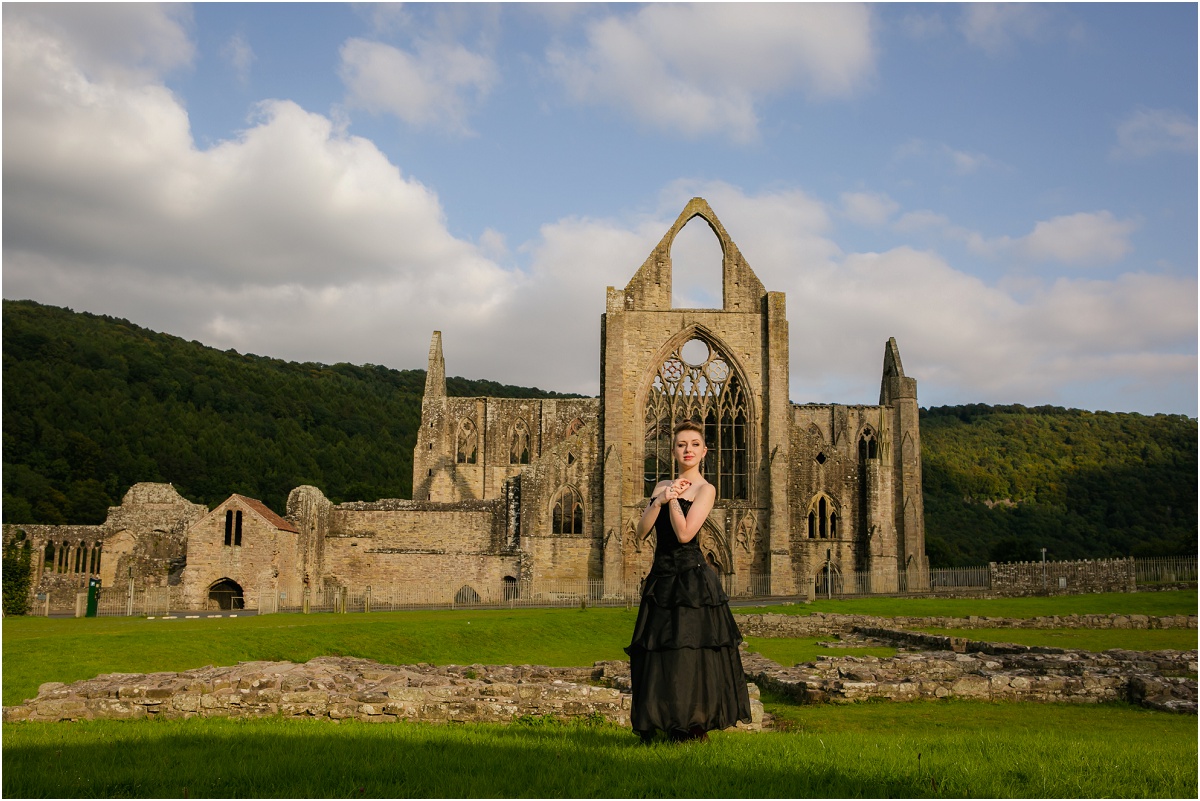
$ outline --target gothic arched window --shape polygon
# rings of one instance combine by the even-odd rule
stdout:
[[[644,470],[645,495],[649,497],[658,481],[674,477],[672,432],[675,425],[688,418],[703,424],[708,452],[702,466],[703,475],[717,488],[718,499],[747,499],[749,495],[747,441],[748,405],[742,384],[730,361],[708,341],[697,337],[687,341],[659,366],[647,397],[645,409]]]
[[[833,539],[839,537],[839,514],[833,501],[823,493],[815,496],[809,506],[808,519],[808,538],[828,538]]]
[[[510,464],[530,464],[530,437],[528,428],[523,420],[518,419],[513,427],[510,439]]]
[[[874,433],[869,427],[863,430],[858,443],[860,461],[864,461],[867,459],[875,459],[878,455],[876,439]]]
[[[474,423],[469,419],[464,419],[460,424],[457,434],[456,443],[456,463],[474,464],[477,462],[478,446],[478,435]]]
[[[563,488],[556,497],[553,509],[552,522],[552,532],[556,534],[583,534],[583,506],[582,499],[577,491],[573,488],[568,486]]]

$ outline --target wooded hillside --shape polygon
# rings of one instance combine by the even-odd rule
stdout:
[[[3,514],[5,522],[98,523],[134,482],[171,482],[185,498],[214,506],[235,492],[259,499],[282,514],[289,490],[304,483],[319,486],[333,502],[411,496],[412,461],[426,371],[395,370],[373,365],[298,363],[216,349],[145,329],[122,319],[81,313],[25,301],[3,301]],[[577,397],[483,381],[447,378],[450,395],[506,397]]]
[[[1144,415],[1046,407],[968,405],[922,410],[921,425],[928,555],[934,565],[960,565],[1040,559],[1043,546],[1051,559],[1195,554],[1197,529],[1197,421],[1182,415]]]
[[[412,457],[426,372],[367,365],[296,363],[217,349],[144,329],[125,320],[74,312],[29,301],[3,302],[3,519],[11,523],[98,523],[134,482],[169,481],[188,499],[214,506],[235,491],[261,500],[282,513],[289,490],[304,483],[320,487],[333,502],[411,496]],[[1039,557],[1043,546],[1052,559],[1196,553],[1197,422],[1182,415],[1139,415],[1037,407],[973,405],[922,410],[922,424],[927,550],[934,567]],[[452,377],[446,382],[452,396],[570,397],[574,396]]]

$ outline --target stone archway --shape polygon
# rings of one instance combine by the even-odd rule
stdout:
[[[232,579],[224,578],[213,583],[208,589],[208,608],[224,610],[239,610],[244,608],[244,599],[242,587]]]

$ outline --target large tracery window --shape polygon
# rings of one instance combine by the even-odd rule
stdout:
[[[567,486],[560,491],[555,501],[552,518],[552,531],[556,534],[583,534],[583,506],[582,499],[579,494],[574,488]]]
[[[675,425],[688,418],[703,424],[708,452],[702,466],[703,475],[716,487],[719,499],[747,499],[749,494],[747,444],[748,410],[743,387],[729,361],[711,344],[699,337],[687,341],[660,365],[646,400],[644,468],[645,495],[649,498],[657,482],[674,477],[672,432]]]
[[[456,440],[456,463],[473,464],[477,463],[478,443],[478,436],[474,423],[469,419],[463,419],[458,430]]]
[[[528,429],[524,421],[519,419],[513,427],[510,439],[510,454],[509,458],[510,464],[530,464],[530,437]]]

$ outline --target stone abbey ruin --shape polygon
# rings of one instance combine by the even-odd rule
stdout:
[[[703,469],[718,491],[718,501],[700,536],[701,548],[731,594],[797,595],[827,587],[851,572],[868,576],[874,593],[927,585],[916,381],[905,375],[895,339],[886,342],[878,405],[794,404],[789,399],[789,341],[784,294],[765,289],[705,200],[693,198],[623,290],[610,287],[601,324],[601,392],[598,398],[540,400],[447,397],[441,332],[433,332],[413,470],[413,498],[331,503],[316,486],[294,488],[282,515],[257,500],[234,494],[214,509],[185,500],[168,484],[135,484],[101,526],[4,525],[4,542],[23,541],[32,549],[36,605],[70,606],[93,575],[106,587],[174,587],[188,609],[292,606],[301,595],[337,593],[343,587],[416,587],[431,603],[514,597],[554,582],[588,582],[596,593],[629,592],[649,569],[655,543],[633,533],[651,487],[672,472],[670,429],[685,417],[702,421],[710,449]],[[723,303],[719,309],[671,308],[672,245],[680,230],[695,217],[709,225],[722,251]]]

